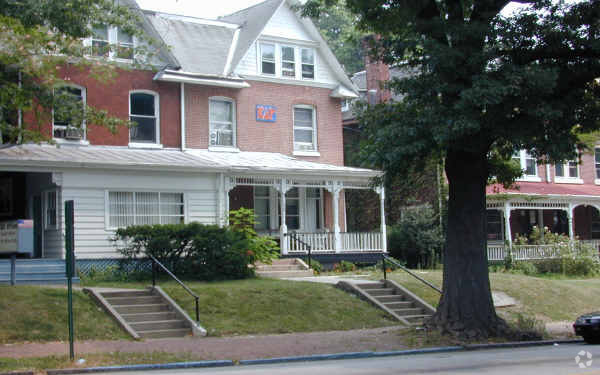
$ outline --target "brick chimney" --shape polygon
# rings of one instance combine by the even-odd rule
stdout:
[[[374,104],[384,102],[391,99],[391,94],[390,90],[384,89],[382,88],[386,82],[390,80],[390,73],[388,65],[380,61],[373,60],[369,54],[369,39],[375,38],[377,40],[380,36],[368,36],[363,39],[363,47],[365,51],[366,80],[369,104]]]

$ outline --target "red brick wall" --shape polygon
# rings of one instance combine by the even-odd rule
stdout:
[[[201,86],[197,85],[186,85],[185,101],[186,111],[186,147],[207,149],[208,145],[209,124],[208,119],[208,101],[210,96],[223,96],[235,100],[237,124],[237,147],[243,151],[275,152],[289,155],[293,155],[293,106],[299,104],[313,105],[317,112],[317,146],[321,157],[298,157],[308,160],[339,165],[343,165],[343,152],[340,99],[330,98],[331,89],[250,81],[251,88],[233,89]],[[255,109],[258,104],[275,106],[277,119],[274,123],[256,121]]]
[[[61,70],[63,79],[86,88],[86,98],[87,104],[98,109],[104,109],[108,111],[109,115],[125,119],[129,117],[129,92],[133,90],[150,90],[159,94],[160,114],[160,141],[164,147],[180,147],[181,136],[180,131],[180,96],[179,84],[175,83],[153,81],[154,72],[137,70],[130,71],[118,70],[118,74],[113,80],[99,81],[91,77],[88,70],[71,67],[66,67]],[[128,129],[124,127],[120,129],[117,134],[112,134],[104,127],[87,124],[87,138],[93,145],[110,145],[127,146],[129,141]],[[43,128],[44,134],[51,135],[52,125],[49,121]]]

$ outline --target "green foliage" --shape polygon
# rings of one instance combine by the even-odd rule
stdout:
[[[257,261],[250,241],[241,232],[219,227],[215,225],[205,225],[198,223],[189,224],[157,225],[146,225],[121,228],[116,231],[114,240],[118,250],[125,258],[134,259],[151,254],[178,276],[203,280],[233,279],[251,277],[254,273],[254,269],[247,266]]]
[[[242,234],[249,242],[249,248],[255,260],[267,264],[271,264],[273,259],[277,259],[279,257],[280,251],[276,241],[270,236],[258,236],[258,235],[254,228],[256,221],[256,217],[253,210],[242,207],[237,210],[231,210],[229,214],[229,223],[231,229]]]
[[[123,282],[149,280],[152,274],[148,271],[137,270],[129,271],[120,266],[110,266],[102,268],[99,268],[92,266],[87,274],[78,273],[82,283],[82,284],[89,285],[104,282]]]
[[[410,268],[425,267],[434,267],[436,260],[440,254],[444,239],[440,229],[437,217],[432,209],[428,207],[423,207],[416,209],[406,210],[398,224],[394,225],[388,233],[388,250],[390,255],[404,263]]]
[[[333,271],[338,273],[351,272],[356,271],[357,268],[355,264],[351,262],[343,260],[342,260],[338,263],[334,264],[333,269]]]
[[[549,336],[546,330],[544,322],[533,317],[518,312],[514,326],[516,339],[524,341],[536,340],[540,340]]]
[[[52,110],[56,108],[59,117],[71,119],[72,127],[80,127],[84,118],[87,131],[93,131],[94,125],[104,127],[115,133],[119,126],[130,126],[129,120],[110,116],[107,111],[88,106],[82,111],[81,105],[70,96],[55,92],[55,88],[69,83],[61,78],[64,71],[59,67],[67,67],[89,71],[89,75],[104,82],[114,79],[118,74],[118,68],[127,68],[112,62],[86,58],[90,48],[83,45],[83,38],[91,36],[93,27],[101,25],[117,26],[122,30],[136,37],[139,42],[136,47],[134,67],[146,67],[153,54],[153,41],[143,34],[139,15],[136,11],[111,0],[43,0],[26,0],[20,1],[0,0],[0,38],[2,42],[0,50],[0,131],[4,142],[17,143],[51,141],[42,131],[42,126],[51,120]],[[18,127],[18,110],[32,115],[23,117],[23,127]],[[117,48],[111,44],[110,49]]]
[[[314,259],[311,259],[310,266],[312,270],[313,270],[316,275],[320,274],[323,272],[323,268],[322,264],[318,261]],[[308,260],[309,259],[305,258],[302,260],[307,264],[308,264]]]

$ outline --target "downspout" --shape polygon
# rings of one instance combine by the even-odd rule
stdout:
[[[180,85],[180,101],[181,123],[181,147],[182,151],[186,149],[186,124],[185,101],[185,83],[181,82]]]
[[[19,132],[17,142],[19,145],[22,141],[22,125],[23,115],[21,107],[19,107],[18,112],[18,124]],[[20,70],[18,73],[18,83],[19,91],[21,91],[22,87],[22,73]]]

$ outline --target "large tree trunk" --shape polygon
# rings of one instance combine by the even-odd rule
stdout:
[[[462,151],[450,150],[447,155],[445,168],[449,184],[448,221],[444,258],[443,291],[437,311],[428,324],[438,328],[445,333],[450,333],[468,339],[502,335],[506,333],[506,323],[496,315],[492,299],[489,278],[486,247],[485,212],[485,189],[488,173],[485,153],[471,153]]]

